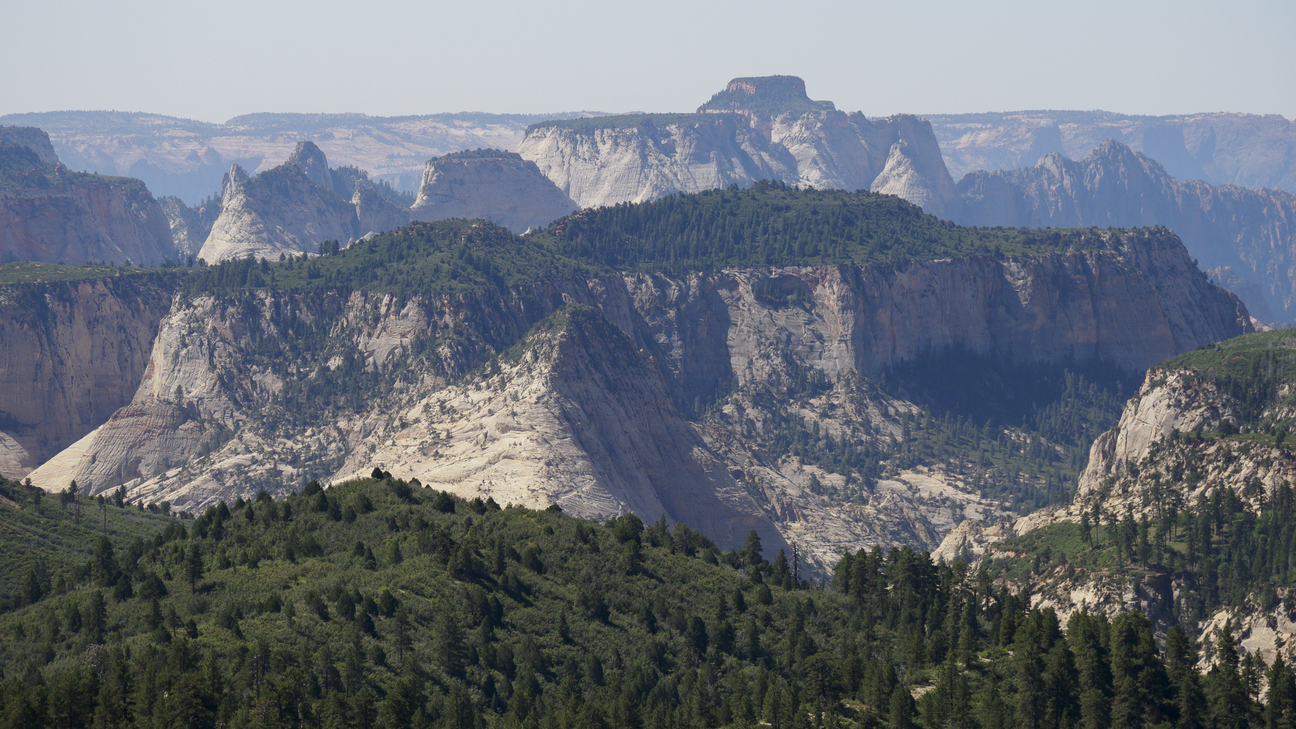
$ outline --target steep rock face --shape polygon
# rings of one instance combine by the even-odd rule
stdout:
[[[540,227],[577,209],[577,205],[538,169],[534,162],[524,160],[516,153],[493,150],[481,150],[448,155],[428,161],[416,200],[409,213],[412,219],[430,221],[452,218],[478,218],[487,220],[517,233]]]
[[[276,400],[287,380],[299,384],[345,370],[347,382],[362,379],[367,368],[389,374],[396,368],[417,365],[419,389],[439,390],[500,347],[481,352],[465,351],[463,341],[445,342],[412,358],[410,348],[417,342],[428,342],[456,327],[469,332],[482,320],[509,343],[519,340],[532,325],[561,305],[568,286],[558,284],[556,290],[519,292],[516,299],[503,300],[488,293],[412,300],[399,309],[394,296],[359,292],[348,297],[252,292],[217,298],[208,296],[178,302],[162,324],[150,356],[147,371],[132,400],[80,447],[75,458],[52,461],[31,474],[33,482],[45,488],[72,477],[96,493],[133,480],[151,479],[140,494],[160,493],[178,504],[201,505],[261,486],[273,491],[308,478],[333,478],[350,451],[367,448],[365,439],[380,419],[366,407],[334,423],[317,416],[303,422]],[[260,357],[265,341],[314,341],[285,371],[275,357]],[[369,393],[373,409],[388,409],[394,401]],[[293,401],[310,401],[310,392],[297,392]],[[406,395],[398,391],[389,395],[400,403]]]
[[[582,208],[645,201],[676,192],[693,192],[736,184],[746,186],[761,178],[820,188],[866,189],[904,196],[933,213],[942,214],[959,199],[927,121],[906,114],[872,122],[859,113],[847,114],[835,109],[831,102],[810,100],[799,77],[737,78],[693,114],[645,115],[545,123],[531,126],[518,148],[519,155],[532,161]]]
[[[1055,153],[1044,157],[1036,167],[1010,171],[972,173],[958,183],[963,206],[950,217],[968,225],[1044,226],[1065,227],[1164,225],[1176,231],[1204,269],[1228,268],[1240,291],[1255,291],[1249,283],[1258,284],[1264,299],[1247,301],[1254,311],[1271,311],[1284,322],[1296,315],[1296,281],[1291,264],[1296,253],[1296,196],[1277,190],[1249,190],[1231,186],[1215,187],[1199,181],[1177,182],[1160,164],[1110,139],[1081,161],[1075,162]]]
[[[744,187],[760,179],[785,179],[795,172],[795,162],[782,150],[775,148],[742,117],[731,114],[714,115],[645,115],[550,123],[529,128],[517,151],[520,156],[531,162],[581,208],[650,200],[677,192],[691,192],[737,184]]]
[[[570,513],[601,518],[631,510],[650,522],[663,515],[673,522],[683,521],[727,545],[739,545],[753,528],[776,549],[785,546],[782,537],[760,506],[734,479],[722,459],[712,453],[699,433],[676,412],[658,369],[627,335],[594,309],[573,304],[523,341],[521,351],[501,359],[499,372],[442,391],[410,409],[407,420],[424,420],[397,432],[364,459],[349,459],[343,470],[365,471],[368,463],[381,462],[430,485],[464,495],[477,494],[537,508],[556,502]]]
[[[333,193],[331,180],[326,188],[311,180],[297,163],[290,162],[246,180],[241,169],[236,164],[227,176],[222,192],[221,211],[199,253],[199,257],[211,264],[232,258],[240,258],[250,255],[257,258],[278,259],[281,254],[295,255],[305,252],[314,253],[321,241],[336,240],[344,243],[360,236],[356,208]]]
[[[1231,493],[1253,518],[1281,502],[1280,491],[1296,479],[1296,456],[1281,429],[1296,415],[1292,402],[1296,342],[1284,330],[1246,335],[1177,357],[1149,371],[1138,393],[1128,401],[1118,425],[1096,440],[1072,503],[987,527],[967,521],[948,534],[935,554],[949,561],[957,557],[1013,559],[1018,545],[995,545],[1018,536],[1027,544],[1037,535],[1045,544],[1060,544],[1038,530],[1083,521],[1105,525],[1109,534],[1117,519],[1157,521],[1213,502],[1221,491]],[[1222,628],[1230,627],[1240,644],[1271,661],[1276,654],[1290,659],[1296,652],[1296,616],[1290,608],[1296,599],[1291,589],[1280,585],[1268,596],[1219,599],[1216,566],[1230,563],[1217,554],[1214,563],[1201,537],[1180,532],[1178,537],[1192,543],[1188,557],[1142,558],[1100,562],[1068,554],[1061,564],[1017,579],[1017,587],[1029,590],[1036,605],[1053,607],[1063,616],[1082,609],[1112,616],[1134,608],[1146,612],[1159,634],[1177,623],[1206,647]],[[1254,528],[1255,522],[1229,516],[1238,529]],[[1207,649],[1200,665],[1209,667],[1212,656]],[[1203,525],[1209,520],[1198,513],[1195,524]]]
[[[869,129],[873,124],[858,113],[849,115],[834,110],[806,111],[799,114],[784,113],[767,122],[771,142],[786,149],[795,161],[796,183],[821,188],[837,188],[851,190],[870,189],[886,161],[886,146],[879,148],[861,142],[861,125]]]
[[[1217,430],[1226,419],[1236,425],[1247,423],[1247,408],[1216,381],[1189,369],[1164,365],[1149,369],[1138,393],[1127,402],[1117,426],[1099,436],[1091,446],[1087,465],[1079,478],[1077,491],[1071,504],[1026,515],[1011,522],[987,527],[967,522],[949,534],[934,555],[950,561],[960,555],[980,557],[990,545],[1058,522],[1079,522],[1083,513],[1099,508],[1108,515],[1154,516],[1173,500],[1176,508],[1195,503],[1216,486],[1235,491],[1245,501],[1257,505],[1281,484],[1296,477],[1296,454],[1272,444],[1239,442],[1210,437],[1200,441],[1186,434]],[[1286,404],[1267,408],[1261,417],[1267,419],[1289,417],[1296,412]],[[1283,399],[1293,390],[1288,383],[1276,393]],[[1281,340],[1281,333],[1249,334]]]
[[[931,168],[930,161],[925,167],[921,155],[921,149],[911,147],[906,141],[901,140],[892,145],[884,169],[874,181],[871,189],[876,192],[895,195],[920,206],[928,213],[943,217],[953,205],[952,184],[947,175],[933,179],[922,171]]]
[[[856,488],[818,465],[762,450],[766,427],[758,388],[800,370],[823,372],[833,388],[795,403],[797,421],[840,440],[862,432],[885,443],[911,405],[884,397],[861,380],[889,365],[951,346],[1032,363],[1100,359],[1133,369],[1246,329],[1245,309],[1196,270],[1172,235],[1139,232],[1109,235],[1106,249],[1018,258],[978,258],[868,267],[839,266],[725,270],[674,277],[642,274],[564,281],[455,295],[401,297],[373,292],[307,297],[287,292],[249,292],[183,301],[166,317],[136,398],[70,453],[32,474],[34,483],[54,489],[74,477],[97,493],[126,482],[133,496],[187,508],[369,470],[376,465],[469,495],[496,494],[496,501],[549,500],[581,513],[609,515],[627,508],[674,510],[658,492],[677,476],[688,490],[719,491],[722,503],[754,501],[788,543],[799,543],[804,558],[823,568],[843,549],[902,542],[933,546],[961,520],[1010,516],[962,480],[933,469],[901,469],[852,502],[832,502],[822,494]],[[617,337],[538,338],[529,348],[544,358],[490,360],[521,341],[531,327],[569,302],[594,307],[650,358],[620,367],[604,353],[625,349]],[[716,415],[681,431],[679,412],[698,402],[717,402]],[[793,298],[770,297],[775,289],[800,292]],[[671,446],[654,456],[645,443]]]
[[[796,273],[815,296],[816,307],[769,307],[758,302],[749,285],[765,272],[730,273],[729,285],[713,288],[728,303],[732,349],[739,349],[752,359],[777,356],[757,336],[735,342],[732,338],[772,329],[799,333],[781,344],[832,376],[848,367],[869,375],[918,355],[954,347],[1026,361],[1102,360],[1130,369],[1142,369],[1164,359],[1169,352],[1181,352],[1251,328],[1236,298],[1211,284],[1192,265],[1173,235],[1110,236],[1107,250],[1005,259],[983,258],[915,263],[894,270],[885,267],[804,269]],[[771,272],[785,275],[796,269]]]
[[[1224,487],[1257,510],[1285,483],[1296,477],[1296,457],[1282,439],[1273,436],[1296,412],[1289,399],[1296,389],[1287,366],[1294,344],[1285,331],[1279,330],[1234,339],[1170,361],[1150,371],[1139,393],[1128,402],[1118,425],[1099,438],[1091,448],[1089,464],[1080,479],[1076,500],[1091,508],[1096,502],[1119,513],[1130,509],[1136,516],[1161,510],[1165,498],[1161,482],[1175,485],[1173,500],[1178,504],[1194,504],[1213,488]],[[1235,371],[1255,361],[1258,372],[1250,384],[1237,384]],[[1259,435],[1253,438],[1229,438],[1228,434],[1239,430]],[[1220,362],[1232,363],[1233,373]]]
[[[94,261],[155,265],[176,255],[166,216],[143,184],[137,180],[69,172],[61,166],[51,166],[42,161],[41,153],[26,146],[0,144],[0,262],[24,260],[73,264]]]
[[[297,166],[303,173],[306,178],[318,186],[325,189],[333,189],[333,182],[326,156],[315,143],[308,141],[299,142],[285,163]]]
[[[132,398],[148,362],[148,354],[159,323],[172,302],[167,282],[148,275],[54,283],[7,285],[0,290],[0,475],[17,479],[91,431]]]
[[[40,163],[52,167],[61,163],[52,145],[48,134],[42,129],[35,127],[5,126],[0,125],[0,143],[15,145],[29,148],[35,153]]]

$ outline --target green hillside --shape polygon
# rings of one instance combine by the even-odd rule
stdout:
[[[1236,659],[1203,678],[1191,671],[1191,648],[1173,637],[1163,656],[1144,619],[1133,612],[1110,624],[1100,618],[1074,617],[1064,638],[1051,611],[1026,611],[1027,601],[960,565],[938,566],[908,549],[845,556],[828,590],[798,581],[786,554],[763,560],[758,541],[725,555],[687,526],[645,525],[631,515],[600,524],[564,516],[555,508],[541,512],[461,499],[388,478],[372,478],[324,490],[312,484],[299,496],[214,507],[195,520],[180,520],[123,550],[100,539],[88,560],[69,555],[71,579],[0,617],[0,727],[558,727],[654,729],[685,727],[841,727],[1178,726],[1243,725],[1264,715]],[[1278,672],[1270,705],[1282,707],[1291,676]]]
[[[0,477],[0,537],[4,558],[0,560],[0,610],[7,610],[20,605],[34,594],[32,584],[36,584],[40,593],[47,593],[57,584],[75,583],[78,579],[76,572],[91,556],[98,539],[106,537],[117,550],[126,550],[135,539],[146,540],[176,524],[176,520],[139,508],[128,508],[112,499],[75,498],[72,494],[49,494]]]

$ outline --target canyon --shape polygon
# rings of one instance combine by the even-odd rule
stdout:
[[[178,293],[161,326],[134,397],[81,440],[28,475],[37,486],[60,491],[72,478],[93,494],[125,486],[131,498],[189,510],[263,490],[281,494],[314,479],[336,481],[381,465],[386,471],[462,495],[537,506],[558,503],[569,512],[602,518],[632,510],[720,530],[713,538],[731,545],[751,528],[798,549],[805,563],[826,571],[843,549],[900,542],[934,546],[964,518],[1012,517],[962,475],[927,466],[885,467],[877,479],[772,450],[781,422],[835,441],[884,444],[899,435],[916,406],[878,391],[870,380],[898,364],[951,347],[1028,362],[1105,361],[1134,370],[1251,328],[1239,300],[1208,281],[1169,232],[1101,232],[1064,251],[1021,256],[983,255],[900,264],[731,268],[686,274],[606,273],[524,282],[447,294],[344,289],[312,293],[256,288]],[[451,221],[382,235],[339,255],[342,262],[374,245],[396,246],[417,231],[456,246],[480,239],[513,257],[533,245],[489,224]],[[823,383],[774,407],[763,393],[788,386],[808,373]],[[282,273],[315,261],[271,265]]]

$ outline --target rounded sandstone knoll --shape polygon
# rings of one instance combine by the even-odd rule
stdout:
[[[453,153],[427,161],[417,198],[411,210],[411,219],[423,221],[433,221],[452,218],[483,218],[517,233],[540,227],[577,209],[578,205],[541,172],[535,163],[524,159],[516,153],[490,149]]]

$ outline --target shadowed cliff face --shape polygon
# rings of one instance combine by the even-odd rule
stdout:
[[[998,512],[968,484],[934,471],[906,471],[884,480],[864,505],[826,505],[815,483],[846,489],[849,483],[817,466],[762,451],[760,389],[797,371],[820,372],[832,387],[796,406],[835,438],[866,431],[883,442],[900,431],[898,418],[914,406],[887,398],[862,381],[890,365],[951,347],[1022,362],[1105,361],[1134,369],[1247,329],[1245,311],[1231,295],[1210,284],[1169,233],[1111,233],[1106,248],[1065,254],[933,261],[901,265],[732,269],[677,276],[634,274],[411,299],[378,293],[314,295],[259,291],[184,300],[166,317],[135,399],[83,442],[32,474],[33,482],[52,489],[74,478],[97,493],[126,482],[134,497],[197,509],[216,500],[364,473],[376,465],[461,494],[493,494],[498,502],[559,503],[568,511],[606,517],[629,510],[705,525],[726,545],[767,520],[814,564],[829,566],[842,548],[901,543],[933,546],[962,518]],[[584,304],[580,327],[530,329],[569,303]],[[725,417],[689,424],[682,414],[723,397]]]
[[[1002,172],[975,172],[958,182],[963,207],[949,217],[963,224],[989,226],[1069,227],[1163,225],[1175,231],[1204,269],[1226,270],[1241,292],[1263,297],[1250,307],[1256,311],[1271,311],[1280,322],[1296,317],[1296,283],[1291,266],[1296,252],[1296,196],[1277,190],[1251,190],[1230,186],[1215,187],[1199,181],[1180,182],[1169,176],[1160,164],[1110,139],[1081,161],[1073,161],[1056,154],[1045,156],[1036,167]]]
[[[18,479],[98,426],[131,399],[145,370],[158,324],[171,305],[170,286],[150,276],[134,276],[58,283],[12,285],[0,287],[0,437],[0,475]]]
[[[20,260],[76,264],[91,261],[156,265],[176,255],[166,216],[143,184],[137,180],[68,172],[62,166],[45,162],[40,151],[27,147],[0,142],[0,263]]]

